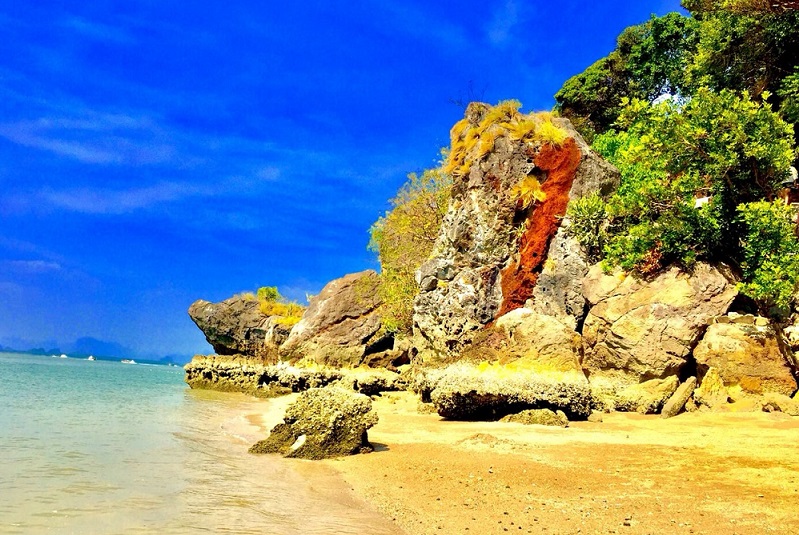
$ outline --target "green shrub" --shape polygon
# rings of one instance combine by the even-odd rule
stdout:
[[[627,130],[606,132],[595,139],[594,149],[620,169],[622,179],[618,190],[606,207],[608,236],[603,252],[607,263],[643,273],[651,273],[674,262],[689,267],[698,258],[740,260],[740,244],[737,239],[742,229],[735,210],[739,204],[774,198],[793,158],[791,128],[766,104],[752,101],[746,93],[738,95],[730,91],[715,92],[701,88],[687,103],[673,100],[653,105],[640,101],[626,102],[617,124]],[[707,204],[696,203],[699,197],[709,197]]]
[[[577,240],[590,260],[594,262],[602,258],[604,247],[607,240],[607,205],[597,193],[569,202],[566,215],[570,222],[568,233]]]
[[[261,313],[270,317],[275,317],[275,322],[279,324],[291,326],[299,322],[305,310],[305,307],[296,302],[287,300],[279,292],[277,287],[273,287],[265,286],[258,289],[256,294],[248,293],[246,294],[252,297],[248,300],[258,300]]]
[[[437,238],[449,202],[451,178],[441,169],[426,170],[422,175],[408,174],[408,180],[391,201],[393,208],[377,221],[370,229],[371,238],[369,248],[377,253],[381,266],[381,278],[379,292],[383,301],[382,322],[387,331],[405,334],[410,334],[412,327],[413,300],[419,290],[415,280],[415,272],[430,255]]]
[[[740,291],[757,301],[763,312],[783,317],[789,311],[791,302],[799,281],[799,241],[796,236],[796,226],[792,219],[796,216],[795,211],[781,201],[769,202],[762,201],[739,205],[738,212],[746,230],[742,241],[743,259],[741,265],[743,273],[743,281],[739,286]]]
[[[277,287],[262,287],[257,290],[257,298],[261,301],[278,301],[282,299],[282,297],[278,291]]]

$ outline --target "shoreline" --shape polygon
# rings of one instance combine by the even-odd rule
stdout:
[[[691,533],[726,534],[799,533],[799,519],[795,515],[795,505],[799,500],[799,457],[795,453],[799,435],[799,420],[780,414],[722,414],[692,413],[669,419],[626,413],[606,414],[602,423],[574,422],[567,429],[496,422],[447,422],[435,414],[419,414],[417,397],[408,393],[385,393],[373,403],[381,421],[368,433],[376,452],[321,462],[338,473],[356,495],[376,508],[409,535],[437,533]]]

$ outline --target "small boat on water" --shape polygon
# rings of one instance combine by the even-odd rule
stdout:
[[[95,361],[96,359],[93,355],[89,355],[91,356],[88,356],[87,360],[90,361]]]
[[[128,364],[136,364],[135,360],[129,359],[123,359],[122,358],[121,363]]]
[[[60,358],[65,359],[69,357],[65,354],[61,354],[60,357]]]

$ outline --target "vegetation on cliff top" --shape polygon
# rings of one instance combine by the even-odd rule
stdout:
[[[260,310],[265,316],[275,317],[276,324],[291,326],[299,322],[306,308],[298,303],[284,298],[279,292],[277,287],[271,287],[267,286],[258,288],[257,293],[247,292],[240,294],[241,298],[252,301],[258,301]]]
[[[571,229],[592,259],[649,275],[675,263],[689,269],[697,259],[731,262],[742,274],[741,292],[755,299],[763,311],[778,315],[786,310],[799,280],[799,243],[793,231],[793,210],[776,200],[797,154],[793,126],[799,119],[799,11],[778,3],[755,0],[726,0],[722,3],[699,0],[683,1],[691,16],[672,13],[626,29],[619,37],[615,50],[566,82],[556,95],[556,111],[570,119],[596,150],[619,168],[622,178],[620,189],[609,199],[590,196],[570,204]],[[547,113],[523,116],[515,99],[488,108],[478,124],[463,118],[451,129],[451,145],[440,168],[411,176],[392,203],[393,208],[372,227],[370,248],[378,253],[382,268],[381,294],[385,302],[385,327],[396,332],[411,332],[413,300],[418,290],[413,274],[432,251],[446,209],[451,178],[468,176],[471,166],[487,157],[500,137],[559,146],[567,137]],[[531,177],[522,177],[512,192],[524,204],[545,200],[540,184]]]
[[[570,204],[571,231],[594,259],[604,258],[606,264],[649,275],[675,263],[688,268],[698,259],[726,261],[741,269],[741,291],[759,303],[761,310],[778,316],[786,312],[799,279],[797,239],[794,232],[793,210],[777,199],[796,156],[793,124],[799,114],[799,12],[777,10],[738,0],[719,5],[702,1],[684,2],[695,16],[687,17],[674,13],[628,29],[619,37],[617,50],[568,81],[556,96],[558,108],[594,140],[594,149],[619,168],[622,178],[620,188],[607,202],[594,196]]]
[[[378,254],[381,269],[379,293],[383,301],[382,320],[387,331],[398,333],[410,333],[412,326],[413,300],[418,291],[414,273],[431,254],[449,202],[451,179],[441,168],[424,171],[421,175],[410,173],[407,181],[391,201],[392,209],[374,223],[370,230],[371,237],[369,248]]]

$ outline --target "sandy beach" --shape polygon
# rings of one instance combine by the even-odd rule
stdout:
[[[568,429],[495,422],[453,422],[419,412],[417,399],[409,393],[388,393],[374,402],[381,421],[368,433],[376,452],[323,462],[338,471],[355,493],[370,503],[410,535],[438,533],[686,533],[727,534],[799,533],[796,507],[799,502],[799,419],[779,414],[684,414],[666,421],[656,416],[620,413],[606,414],[602,423],[573,422]]]

